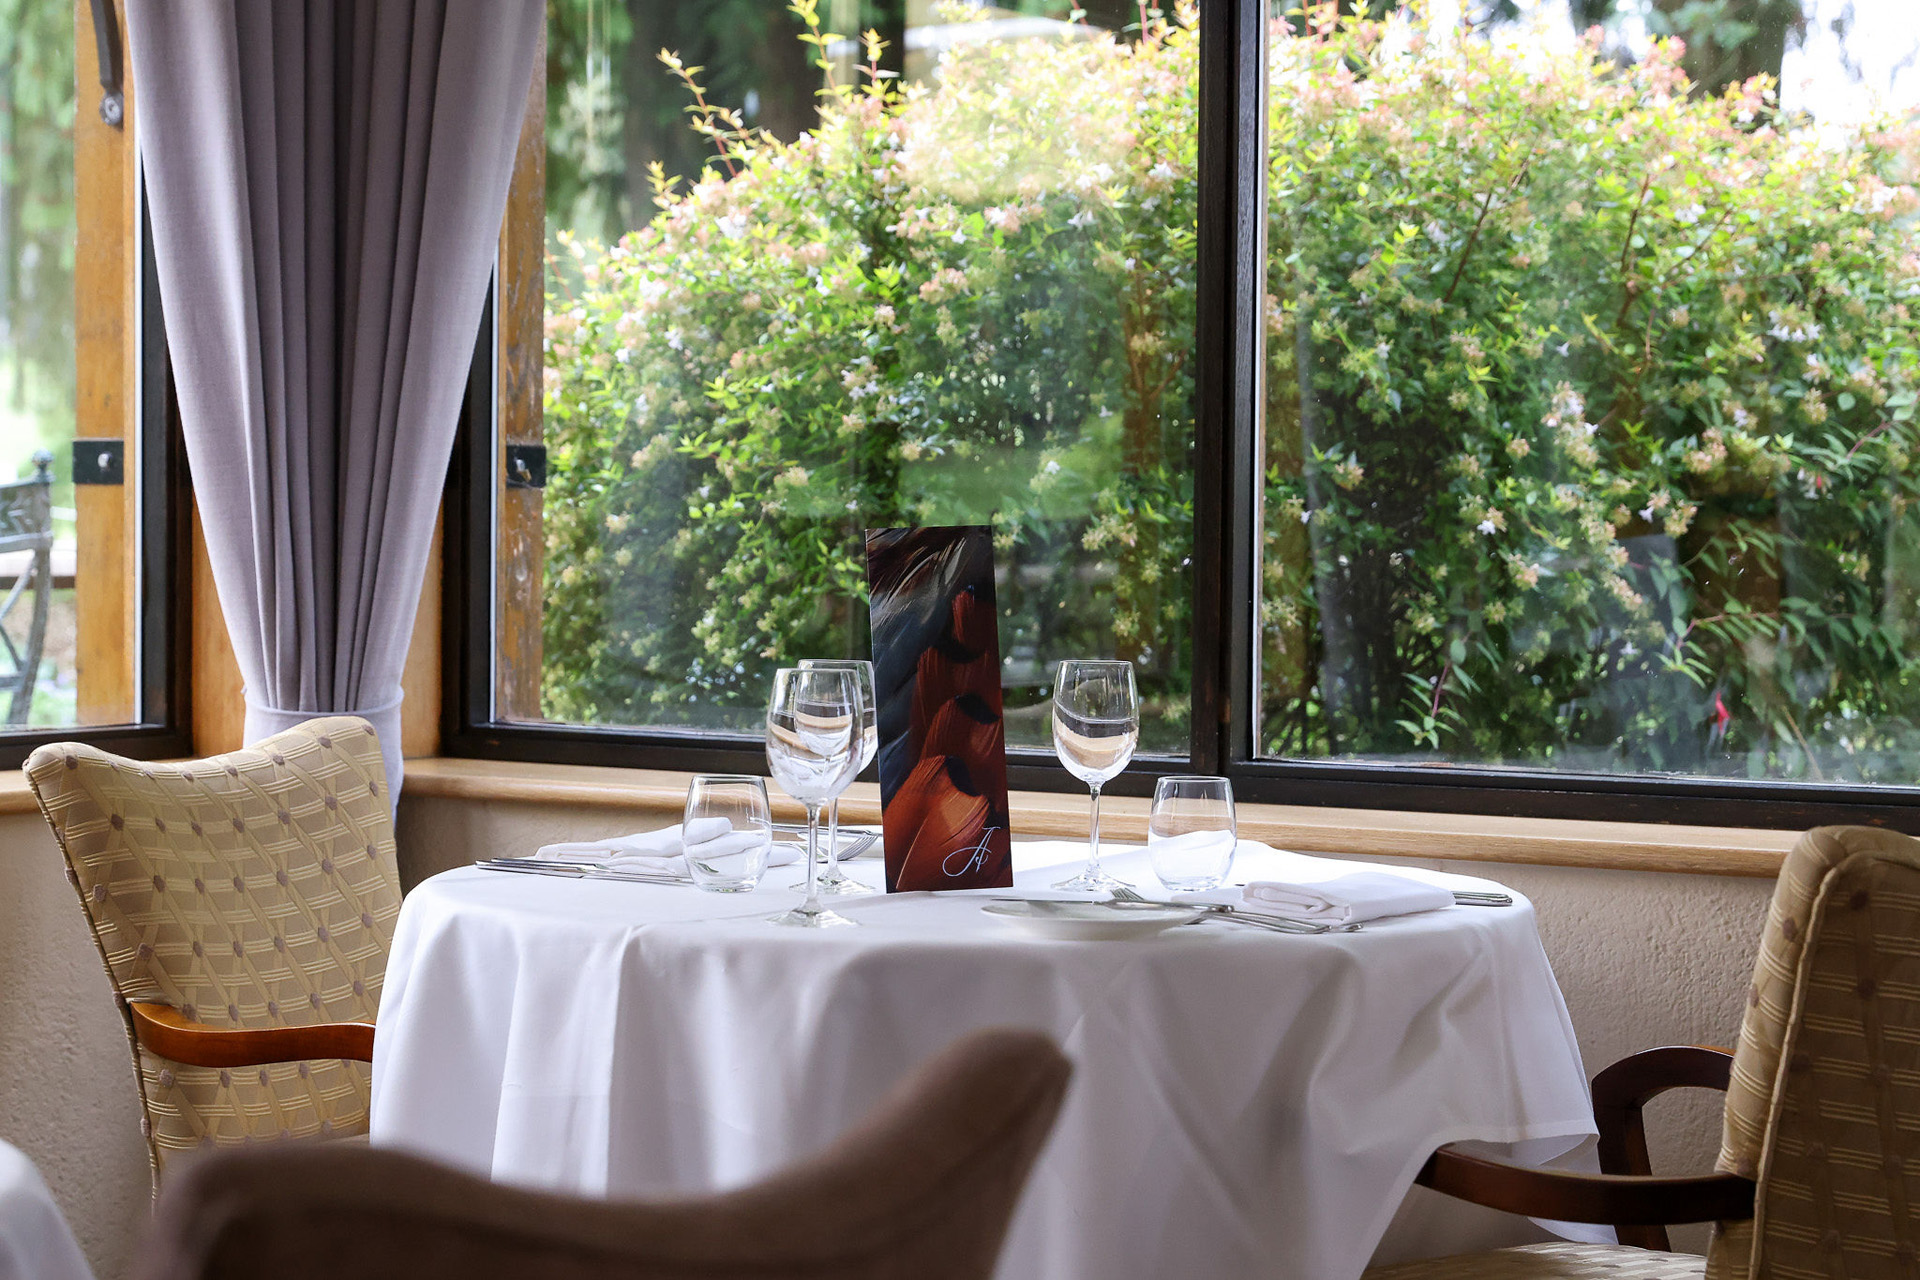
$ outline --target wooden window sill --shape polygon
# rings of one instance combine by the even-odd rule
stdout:
[[[1316,853],[1471,861],[1773,878],[1799,833],[1793,831],[1458,815],[1242,803],[1238,811],[1242,837]],[[689,774],[665,771],[448,758],[408,759],[402,802],[410,797],[610,809],[678,819]],[[1015,792],[1011,800],[1016,836],[1069,838],[1085,835],[1087,799],[1067,793]],[[1109,796],[1102,805],[1103,831],[1118,840],[1137,842],[1145,838],[1146,799]],[[856,784],[842,801],[842,819],[866,824],[879,821],[878,789],[873,784]],[[775,808],[786,816],[798,815],[798,807],[775,791]]]

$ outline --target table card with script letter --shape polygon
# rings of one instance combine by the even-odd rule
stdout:
[[[1012,886],[1012,869],[992,540],[988,526],[869,529],[866,540],[872,643],[879,714],[878,764],[883,810],[886,886],[889,892]]]

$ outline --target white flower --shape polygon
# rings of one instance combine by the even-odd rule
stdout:
[[[739,239],[745,232],[747,225],[747,218],[745,213],[736,213],[724,215],[717,219],[716,225],[722,234],[730,239]]]
[[[1486,535],[1491,535],[1497,532],[1497,527],[1491,519],[1483,519],[1476,527],[1481,534]]]
[[[965,243],[966,237],[963,229],[957,227],[953,232],[951,238],[952,242],[958,244]]]
[[[1091,210],[1084,209],[1068,220],[1068,225],[1077,228],[1084,228],[1092,225],[1095,220],[1095,216]]]
[[[1566,342],[1558,345],[1557,350],[1558,354],[1564,357],[1569,355],[1570,349],[1570,342]]]
[[[1154,165],[1148,172],[1148,176],[1158,181],[1168,182],[1172,180],[1176,174],[1170,165],[1163,161]]]

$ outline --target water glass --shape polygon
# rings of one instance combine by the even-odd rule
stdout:
[[[1196,891],[1216,888],[1227,880],[1237,844],[1237,824],[1231,784],[1225,777],[1180,775],[1159,778],[1149,814],[1147,853],[1155,874],[1170,891]]]
[[[766,870],[774,837],[765,780],[751,775],[695,775],[690,785],[683,818],[684,853],[689,874],[696,887],[713,892],[747,892],[753,890]]]

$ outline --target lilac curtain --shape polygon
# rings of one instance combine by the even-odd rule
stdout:
[[[376,724],[386,755],[391,797],[400,787],[400,680],[465,382],[491,271],[545,6],[532,0],[128,0],[129,42],[160,289],[193,479],[219,594],[246,687],[248,741],[321,713],[358,713]]]

